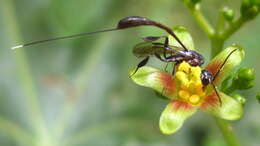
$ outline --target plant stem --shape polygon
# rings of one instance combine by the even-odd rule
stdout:
[[[226,40],[234,33],[240,28],[241,28],[242,25],[245,24],[246,21],[242,18],[244,17],[239,17],[238,19],[231,23],[230,24],[228,28],[223,32],[224,33],[220,35],[221,38],[225,40]]]
[[[224,44],[224,40],[221,40],[223,39],[216,37],[218,36],[215,36],[211,38],[211,59],[213,59],[223,48]]]
[[[215,120],[217,125],[219,128],[228,146],[240,146],[240,144],[235,134],[231,124],[227,121],[216,117],[214,117]]]
[[[200,5],[198,4],[197,4],[194,6],[190,6],[189,4],[185,3],[187,8],[188,8],[190,12],[197,22],[201,28],[207,35],[207,36],[211,38],[214,35],[215,31],[213,27],[211,25],[207,20],[203,14],[200,9]]]

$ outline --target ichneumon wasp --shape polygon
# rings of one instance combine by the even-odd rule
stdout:
[[[31,42],[13,47],[12,49],[20,48],[33,45],[51,41],[66,39],[77,37],[94,34],[99,33],[126,29],[134,27],[143,26],[152,26],[160,28],[168,33],[179,43],[181,47],[178,47],[169,45],[169,38],[166,36],[150,36],[143,38],[144,42],[139,44],[134,47],[133,52],[136,57],[141,57],[145,58],[138,64],[135,72],[141,67],[145,65],[148,61],[150,56],[154,56],[160,60],[164,62],[170,63],[174,63],[176,65],[184,61],[188,62],[192,66],[200,66],[204,63],[204,59],[202,55],[194,50],[190,50],[186,47],[172,30],[168,27],[160,23],[144,17],[136,16],[130,16],[124,18],[119,21],[116,28],[101,30],[93,32],[89,32],[66,36],[59,37],[43,40]],[[201,71],[201,80],[204,87],[210,84],[212,85],[218,97],[221,106],[222,102],[215,85],[214,86],[214,81],[224,66],[228,59],[236,50],[236,49],[229,53],[224,61],[220,66],[216,74],[213,75],[212,73],[205,69]],[[164,43],[153,42],[161,38],[165,38]]]

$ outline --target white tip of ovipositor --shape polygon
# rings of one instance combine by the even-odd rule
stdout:
[[[18,48],[22,48],[24,46],[22,45],[17,45],[19,46],[15,46],[10,49],[14,50]]]

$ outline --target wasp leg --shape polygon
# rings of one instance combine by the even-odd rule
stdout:
[[[176,69],[176,68],[179,63],[175,63],[173,66],[172,76],[173,75],[174,76]]]
[[[170,38],[166,37],[164,43],[164,49],[165,47],[164,51],[163,56],[164,54],[164,58],[167,58],[166,53],[168,52],[166,52],[168,48],[169,43],[169,39]]]
[[[164,62],[170,63],[173,62],[178,62],[181,58],[182,60],[181,56],[177,55],[172,55],[168,57],[164,58],[163,58],[158,54],[156,53],[154,54],[155,56],[156,57],[160,60]]]
[[[156,53],[154,54],[155,56],[156,57],[160,60],[164,62],[166,62],[164,58],[163,58],[158,54]],[[167,72],[168,63],[167,61],[166,67],[165,65],[164,71]]]
[[[166,63],[165,68],[164,66],[164,71],[167,72],[167,68],[169,63]]]
[[[165,62],[165,59],[160,56],[160,54],[156,53],[154,54],[155,56],[156,57],[160,60],[164,62]]]
[[[149,56],[148,56],[140,62],[137,66],[135,70],[130,76],[130,77],[134,75],[138,70],[140,68],[146,65],[149,59]]]

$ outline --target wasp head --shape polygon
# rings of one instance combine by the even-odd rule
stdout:
[[[213,82],[214,78],[214,77],[211,72],[208,71],[204,69],[204,70],[201,71],[201,80],[203,85],[206,86],[211,83]]]
[[[202,55],[195,51],[191,50],[185,52],[186,57],[185,61],[187,62],[192,66],[202,66],[200,65],[204,64],[204,59]]]

